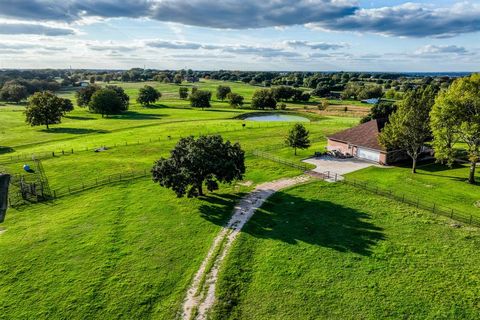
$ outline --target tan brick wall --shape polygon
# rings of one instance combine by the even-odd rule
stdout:
[[[343,153],[344,154],[349,154],[355,156],[356,156],[357,148],[356,146],[351,146],[349,149],[348,144],[341,142],[333,140],[328,139],[327,148],[329,150],[337,150]],[[381,151],[380,155],[380,159],[379,163],[383,165],[387,164],[387,154]]]
[[[353,146],[352,148],[348,148],[348,144],[341,142],[336,141],[328,139],[328,141],[327,146],[328,150],[337,150],[343,153],[344,154],[348,154],[353,155],[354,149],[353,151]]]

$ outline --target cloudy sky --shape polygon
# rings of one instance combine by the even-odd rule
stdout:
[[[480,71],[480,0],[427,0],[419,1],[377,0],[135,0],[0,0],[0,68],[97,68],[120,69],[135,67],[166,69],[190,68],[200,70],[233,69],[237,70],[380,71]]]

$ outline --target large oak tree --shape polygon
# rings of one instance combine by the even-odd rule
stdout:
[[[455,80],[449,89],[442,91],[437,98],[431,114],[431,123],[434,139],[434,146],[436,158],[440,161],[445,161],[451,165],[455,159],[456,154],[455,149],[455,144],[464,142],[467,147],[468,158],[470,162],[470,171],[468,180],[470,184],[475,184],[475,172],[477,163],[480,161],[480,74],[475,74],[468,77]]]
[[[184,196],[186,193],[188,197],[202,196],[204,194],[203,189],[204,184],[210,192],[219,189],[218,183],[231,183],[232,181],[242,179],[245,172],[244,156],[244,152],[238,143],[232,144],[228,141],[224,142],[220,135],[213,136],[201,136],[197,139],[191,136],[180,140],[172,151],[170,158],[162,158],[157,161],[152,169],[153,181],[159,183],[160,185],[171,189],[180,197]]]
[[[28,101],[28,105],[25,111],[26,118],[26,122],[33,126],[45,125],[48,131],[49,125],[60,123],[62,118],[66,112],[73,110],[73,106],[70,100],[57,97],[56,95],[48,91],[43,92],[38,92],[32,95]]]
[[[379,142],[388,149],[400,149],[405,151],[412,159],[412,173],[416,173],[416,164],[418,159],[427,140],[431,138],[431,131],[429,126],[430,112],[434,103],[436,92],[431,86],[424,88],[419,88],[415,90],[411,90],[407,92],[403,101],[399,103],[398,108],[390,117],[388,122],[379,136]]]

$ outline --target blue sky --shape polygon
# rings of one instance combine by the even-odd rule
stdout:
[[[112,69],[139,67],[166,69],[190,68],[200,70],[232,69],[237,70],[376,71],[480,71],[480,1],[430,0],[420,1],[348,0],[148,0],[0,0],[0,68],[101,68]]]

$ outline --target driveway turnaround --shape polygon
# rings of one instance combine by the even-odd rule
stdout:
[[[332,157],[326,156],[316,157],[307,159],[302,162],[313,164],[317,167],[311,171],[321,173],[330,172],[330,174],[335,174],[342,175],[362,169],[375,165],[376,164],[356,159],[340,159]]]

